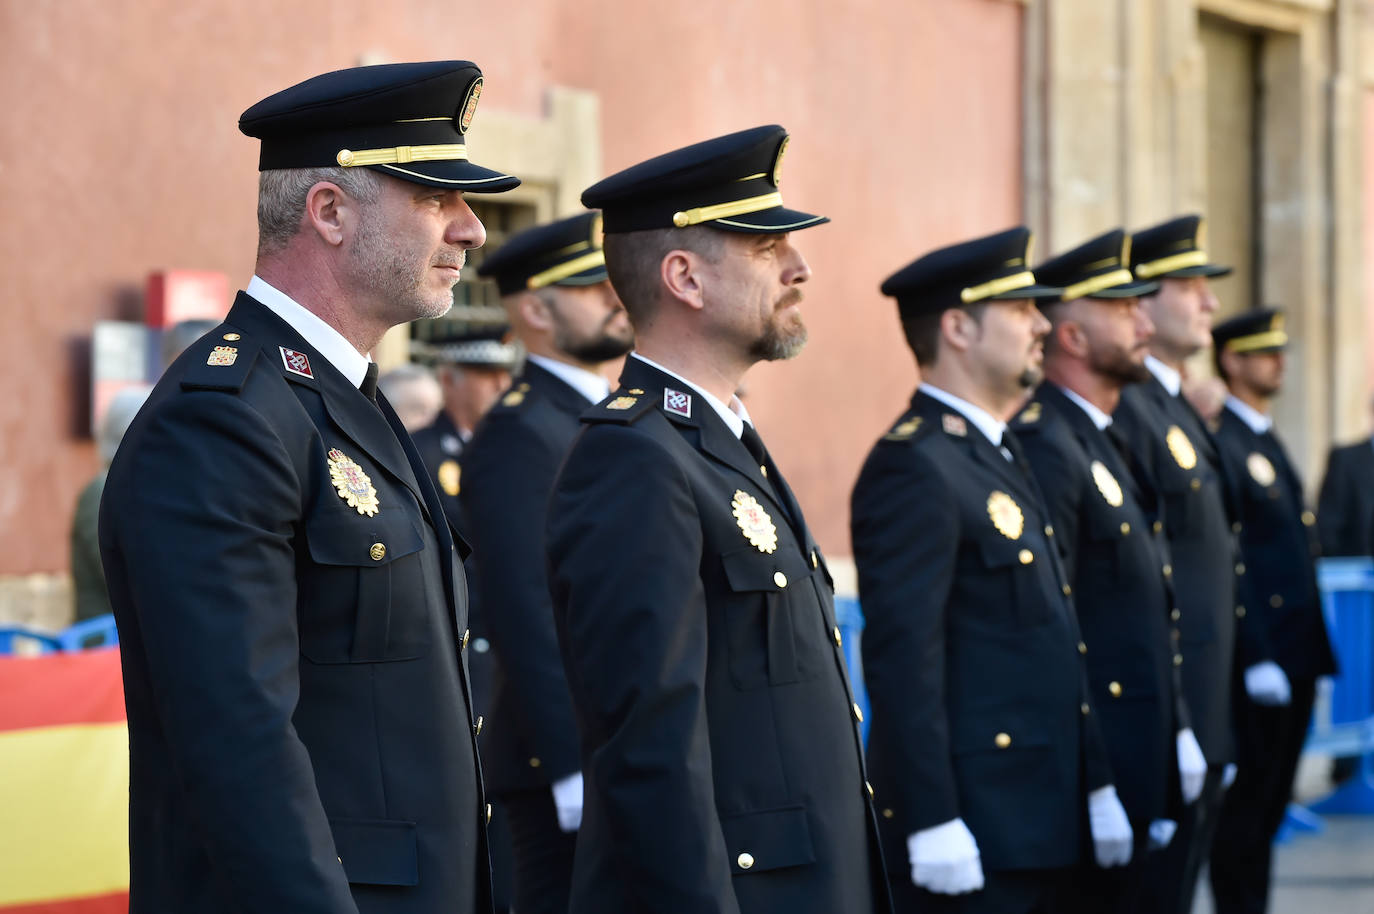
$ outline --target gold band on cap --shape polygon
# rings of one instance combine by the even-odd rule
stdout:
[[[431,161],[467,161],[467,150],[465,144],[437,144],[357,150],[341,149],[335,159],[340,166],[347,167]]]
[[[1090,296],[1094,293],[1116,286],[1132,282],[1135,278],[1129,270],[1119,269],[1114,271],[1087,279],[1067,287],[1063,290],[1062,299],[1067,301]]]
[[[782,199],[779,191],[768,194],[707,206],[677,212],[673,214],[673,224],[680,228],[718,219],[751,213],[782,206]]]
[[[1135,269],[1135,275],[1142,279],[1149,279],[1161,274],[1179,269],[1205,265],[1208,260],[1207,254],[1201,250],[1193,250],[1137,265]]]
[[[1251,352],[1256,350],[1277,348],[1288,345],[1288,336],[1284,330],[1270,330],[1259,333],[1235,338],[1227,342],[1224,346],[1226,350],[1239,353]]]
[[[1036,283],[1033,273],[1029,271],[1024,271],[963,289],[960,294],[961,301],[967,304],[975,302],[1016,289],[1032,286]]]
[[[527,279],[526,285],[529,290],[536,290],[557,282],[568,277],[592,268],[604,265],[605,261],[603,250],[598,249],[535,274]]]

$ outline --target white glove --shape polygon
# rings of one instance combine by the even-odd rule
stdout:
[[[1235,781],[1237,774],[1237,767],[1235,763],[1228,763],[1223,770],[1221,782],[1222,789],[1229,789]]]
[[[1250,698],[1258,704],[1276,706],[1285,706],[1291,703],[1291,687],[1288,679],[1282,668],[1272,661],[1264,661],[1253,665],[1246,669],[1244,675],[1246,689]]]
[[[555,782],[551,786],[560,830],[565,833],[575,832],[579,829],[582,817],[583,805],[583,777],[581,772],[576,772]]]
[[[1168,846],[1177,830],[1178,822],[1168,819],[1158,819],[1151,822],[1148,829],[1149,833],[1148,844],[1148,850],[1161,850]]]
[[[1094,844],[1095,855],[1098,865],[1104,868],[1129,864],[1132,855],[1133,845],[1133,831],[1113,785],[1107,785],[1091,792],[1088,797],[1090,828]]]
[[[975,839],[960,817],[939,825],[908,835],[907,846],[913,884],[938,894],[966,894],[984,888],[984,880],[980,855]]]
[[[1176,747],[1182,797],[1185,804],[1193,803],[1200,795],[1203,789],[1207,770],[1207,763],[1193,731],[1189,727],[1178,731],[1176,738]]]

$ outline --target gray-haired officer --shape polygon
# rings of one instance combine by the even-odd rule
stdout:
[[[1134,460],[1111,417],[1124,388],[1150,377],[1144,363],[1153,326],[1138,304],[1140,296],[1155,291],[1156,284],[1134,280],[1129,267],[1130,238],[1119,228],[1092,239],[1035,267],[1038,280],[1063,288],[1061,299],[1042,300],[1041,308],[1053,325],[1046,342],[1045,379],[1013,425],[1050,511],[1080,623],[1092,697],[1109,753],[1114,781],[1137,838],[1130,866],[1118,869],[1081,868],[1069,907],[1087,914],[1141,911],[1142,889],[1161,862],[1156,849],[1169,844],[1185,804],[1198,799],[1207,767],[1190,723],[1175,658],[1172,581],[1163,572],[1168,549],[1152,527],[1155,492],[1133,467]]]
[[[1214,436],[1239,515],[1241,556],[1247,567],[1246,614],[1238,622],[1237,666],[1244,688],[1234,694],[1239,774],[1225,798],[1208,866],[1217,914],[1262,914],[1268,907],[1273,841],[1285,815],[1312,712],[1317,677],[1336,673],[1336,664],[1325,626],[1314,561],[1319,551],[1314,516],[1305,503],[1300,479],[1274,429],[1270,406],[1282,387],[1288,338],[1281,310],[1261,307],[1233,318],[1213,328],[1215,368],[1229,390]]]
[[[1118,797],[1091,705],[1077,619],[1048,511],[1006,421],[1041,375],[1042,344],[1049,327],[1036,302],[1061,293],[1038,283],[1029,267],[1030,231],[1015,228],[928,253],[887,279],[881,290],[896,299],[904,332],[923,377],[909,409],[873,447],[852,496],[852,536],[866,626],[862,645],[865,675],[873,710],[869,752],[897,911],[1023,912],[1057,911],[1090,838],[1099,865],[1120,866],[1132,858],[1132,830]]]
[[[548,501],[558,469],[581,425],[579,416],[610,393],[603,365],[626,354],[633,344],[633,331],[606,274],[599,213],[587,212],[518,233],[484,260],[478,273],[495,278],[514,334],[528,353],[522,372],[476,430],[464,454],[463,512],[474,549],[475,577],[498,670],[495,703],[483,738],[482,757],[490,790],[508,819],[515,852],[514,909],[522,914],[555,914],[568,909],[576,832],[581,820],[584,789],[576,724],[557,639],[546,571],[544,531]]]
[[[485,831],[487,817],[464,661],[466,590],[458,548],[421,460],[385,396],[376,394],[377,369],[367,356],[390,326],[447,312],[466,254],[486,237],[463,194],[511,190],[519,180],[469,162],[464,141],[483,84],[479,68],[461,60],[359,68],[320,75],[269,97],[243,112],[240,130],[261,140],[257,273],[221,325],[186,350],[165,372],[112,465],[101,515],[101,549],[120,635],[130,743],[130,912],[482,912],[491,910]]]
[[[1231,690],[1237,616],[1245,611],[1237,596],[1238,580],[1246,570],[1236,550],[1223,466],[1204,422],[1181,393],[1184,361],[1210,344],[1211,319],[1218,305],[1207,279],[1229,273],[1230,267],[1212,263],[1205,249],[1205,225],[1200,215],[1179,217],[1132,235],[1132,270],[1138,279],[1160,284],[1156,291],[1141,298],[1142,308],[1155,327],[1146,364],[1152,377],[1125,389],[1113,416],[1142,472],[1159,495],[1159,521],[1169,546],[1168,572],[1172,580],[1177,605],[1171,613],[1180,633],[1181,675],[1191,723],[1209,767],[1202,794],[1164,853],[1164,875],[1146,885],[1153,909],[1165,912],[1190,910],[1200,867],[1209,851],[1224,791],[1235,774]]]
[[[588,413],[553,490],[547,538],[555,618],[581,737],[585,803],[574,868],[571,910],[577,914],[658,911],[818,914],[863,914],[888,907],[859,734],[859,711],[848,686],[827,568],[794,497],[734,392],[751,364],[795,356],[806,339],[800,291],[811,272],[792,234],[827,219],[784,207],[778,179],[788,134],[768,125],[678,149],[615,174],[584,192],[583,204],[603,210],[607,270],[636,330],[636,351],[627,359],[618,391]]]

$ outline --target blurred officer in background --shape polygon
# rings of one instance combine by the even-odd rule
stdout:
[[[339,914],[491,910],[485,830],[487,815],[465,668],[466,587],[456,543],[410,437],[376,385],[377,367],[367,356],[391,326],[446,313],[467,252],[486,238],[463,193],[509,191],[519,180],[468,162],[464,140],[483,84],[479,68],[463,60],[365,67],[328,73],[277,93],[243,112],[239,129],[261,140],[257,270],[223,324],[191,346],[170,366],[128,433],[112,466],[101,512],[101,550],[119,630],[130,743],[130,912]]]
[[[1029,268],[1030,231],[1016,228],[928,253],[887,279],[881,290],[894,298],[922,379],[909,409],[870,451],[852,495],[852,536],[864,614],[863,664],[873,712],[868,750],[897,911],[1052,912],[1066,910],[1072,874],[1090,844],[1101,867],[1125,865],[1132,858],[1132,830],[1113,786],[1102,738],[1091,708],[1079,629],[1049,515],[1006,419],[1041,377],[1042,345],[1050,326],[1035,304],[1061,292],[1039,284]]]
[[[583,193],[583,204],[603,210],[607,270],[637,333],[636,352],[627,359],[617,392],[589,412],[554,487],[547,538],[555,619],[581,737],[586,796],[574,867],[571,910],[580,914],[653,911],[816,914],[863,914],[888,908],[858,725],[836,628],[831,580],[799,507],[734,392],[754,362],[793,357],[807,338],[799,306],[810,271],[791,234],[827,220],[784,207],[778,185],[787,136],[780,126],[750,129],[667,153],[607,178]]]
[[[1142,888],[1160,862],[1154,850],[1167,844],[1176,829],[1183,803],[1195,801],[1203,785],[1207,765],[1190,726],[1175,658],[1172,586],[1163,573],[1166,547],[1151,525],[1156,494],[1132,468],[1133,458],[1111,417],[1124,387],[1149,378],[1144,362],[1153,326],[1140,307],[1138,296],[1156,291],[1156,284],[1136,281],[1129,268],[1129,237],[1117,228],[1037,266],[1036,279],[1064,290],[1060,299],[1041,299],[1041,308],[1054,325],[1046,341],[1045,380],[1013,426],[1047,502],[1083,634],[1093,704],[1105,738],[1116,785],[1136,838],[1130,866],[1122,870],[1083,869],[1074,882],[1073,907],[1083,912],[1140,912]]]
[[[1158,514],[1169,548],[1165,573],[1173,583],[1183,686],[1190,719],[1209,769],[1199,802],[1185,816],[1164,855],[1163,874],[1146,884],[1150,911],[1190,911],[1200,866],[1209,853],[1223,793],[1235,773],[1231,701],[1231,678],[1238,612],[1237,579],[1245,570],[1236,550],[1223,467],[1203,421],[1181,393],[1184,361],[1210,344],[1211,317],[1218,305],[1207,278],[1228,274],[1231,268],[1211,263],[1205,250],[1204,225],[1200,216],[1182,216],[1133,235],[1132,266],[1137,279],[1159,283],[1158,289],[1140,301],[1155,330],[1146,362],[1151,378],[1125,388],[1113,417],[1142,473],[1159,497]]]
[[[1243,673],[1234,693],[1239,775],[1226,796],[1210,861],[1210,876],[1217,914],[1262,914],[1268,907],[1272,843],[1284,818],[1311,716],[1317,677],[1336,673],[1336,664],[1325,626],[1314,561],[1319,552],[1314,515],[1306,507],[1299,478],[1273,428],[1271,404],[1282,388],[1287,340],[1283,314],[1275,308],[1254,309],[1219,325],[1213,331],[1215,368],[1230,392],[1218,421],[1215,437],[1238,512],[1242,558],[1247,568],[1244,616],[1239,620],[1236,668]]]
[[[546,571],[544,536],[547,505],[557,471],[581,425],[579,415],[605,398],[611,388],[600,369],[630,351],[634,332],[606,275],[598,214],[588,212],[516,234],[483,261],[478,273],[496,279],[513,331],[528,355],[510,390],[479,425],[463,456],[464,482],[462,497],[496,668],[495,696],[481,751],[490,792],[508,816],[515,858],[514,909],[522,914],[560,914],[568,909],[576,830],[581,821],[583,788],[577,731],[556,634]]]
[[[433,423],[443,406],[443,395],[433,372],[425,366],[406,362],[381,374],[378,380],[378,389],[389,401],[408,432],[413,433]]]
[[[1333,446],[1329,453],[1319,497],[1317,520],[1322,554],[1328,556],[1374,556],[1374,438],[1367,437],[1348,445]],[[1374,401],[1370,405],[1374,411]]]

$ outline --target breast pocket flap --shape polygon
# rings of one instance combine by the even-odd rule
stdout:
[[[746,813],[723,818],[721,824],[732,873],[736,875],[750,874],[794,866],[808,865],[816,861],[805,808],[801,805]]]

